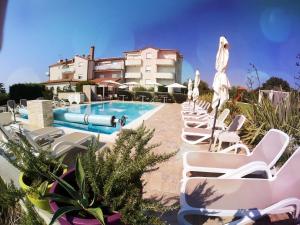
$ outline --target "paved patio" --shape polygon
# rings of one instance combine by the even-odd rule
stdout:
[[[160,165],[158,169],[145,175],[144,179],[146,183],[144,191],[144,197],[160,199],[165,205],[179,204],[180,188],[180,182],[182,175],[182,154],[186,151],[191,150],[208,151],[208,144],[191,145],[184,143],[181,139],[181,132],[183,125],[181,118],[181,105],[177,104],[167,104],[150,118],[144,122],[147,128],[155,129],[155,133],[151,143],[161,143],[161,145],[153,150],[157,153],[169,153],[178,150],[177,154],[167,162]],[[268,216],[254,224],[292,224],[290,218],[286,213],[281,215]],[[223,224],[230,221],[233,218],[223,218],[193,217],[190,221],[191,223],[196,225],[201,224],[211,225],[216,224]],[[177,210],[169,214],[164,216],[164,220],[171,225],[177,225]]]

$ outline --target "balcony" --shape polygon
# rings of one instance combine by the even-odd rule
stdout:
[[[158,72],[160,73],[155,73],[155,78],[160,79],[174,79],[174,73],[168,72],[170,73],[166,72]]]
[[[120,70],[124,69],[122,64],[103,64],[101,65],[97,65],[95,66],[95,70]]]
[[[63,69],[62,67],[62,71],[63,75],[65,73],[74,73],[75,72],[75,68],[73,67],[64,67]]]
[[[141,78],[141,73],[139,72],[135,72],[137,73],[125,73],[125,78],[137,78],[137,79]]]
[[[157,65],[168,66],[174,66],[175,65],[175,61],[172,59],[157,59],[156,62]]]
[[[142,60],[140,59],[129,59],[125,60],[125,65],[128,66],[138,66],[142,65]]]

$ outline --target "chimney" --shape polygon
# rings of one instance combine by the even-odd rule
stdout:
[[[92,46],[91,45],[89,55],[91,60],[94,60],[94,54],[95,48],[96,47]]]

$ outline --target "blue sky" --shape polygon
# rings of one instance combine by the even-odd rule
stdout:
[[[219,36],[224,34],[230,43],[230,54],[228,76],[233,85],[245,85],[246,78],[250,62],[256,65],[259,70],[263,80],[273,75],[281,77],[287,80],[293,85],[296,71],[296,56],[300,51],[300,31],[299,27],[300,15],[300,1],[274,0],[141,0],[88,0],[84,1],[76,0],[29,0],[23,1],[11,0],[8,4],[4,32],[4,38],[3,47],[0,53],[0,82],[4,82],[6,86],[18,82],[38,82],[47,80],[48,65],[62,58],[69,58],[77,54],[87,54],[90,45],[96,45],[96,57],[113,57],[122,56],[123,51],[149,46],[178,49],[184,57],[182,82],[192,77],[196,68],[200,70],[201,78],[211,85],[215,71],[214,66]]]

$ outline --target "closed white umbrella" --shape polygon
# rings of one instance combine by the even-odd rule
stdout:
[[[193,99],[193,100],[195,103],[198,99],[199,95],[199,91],[198,87],[200,83],[200,74],[199,70],[196,70],[195,75],[194,86],[192,95]]]
[[[219,108],[220,107],[222,107],[225,102],[229,99],[229,92],[230,84],[226,74],[226,70],[227,68],[229,57],[229,53],[228,49],[229,45],[228,42],[225,37],[221,36],[220,39],[219,43],[219,47],[216,58],[216,63],[215,67],[217,71],[214,78],[213,86],[214,94],[212,104],[212,108],[216,108],[219,102]]]
[[[227,64],[228,66],[229,54],[229,44],[225,37],[221,36],[219,42],[219,46],[218,51],[216,57],[216,62],[215,67],[217,71],[214,78],[213,86],[214,93],[212,102],[212,106],[215,110],[215,115],[213,124],[211,137],[210,142],[209,151],[211,148],[212,142],[214,135],[214,131],[215,127],[218,108],[223,106],[225,102],[229,99],[229,92],[230,84],[226,74]]]
[[[193,83],[191,79],[189,79],[188,86],[188,99],[189,101],[192,100],[193,88]]]
[[[185,86],[177,83],[173,83],[173,84],[168,85],[165,87],[172,88],[188,88]]]

